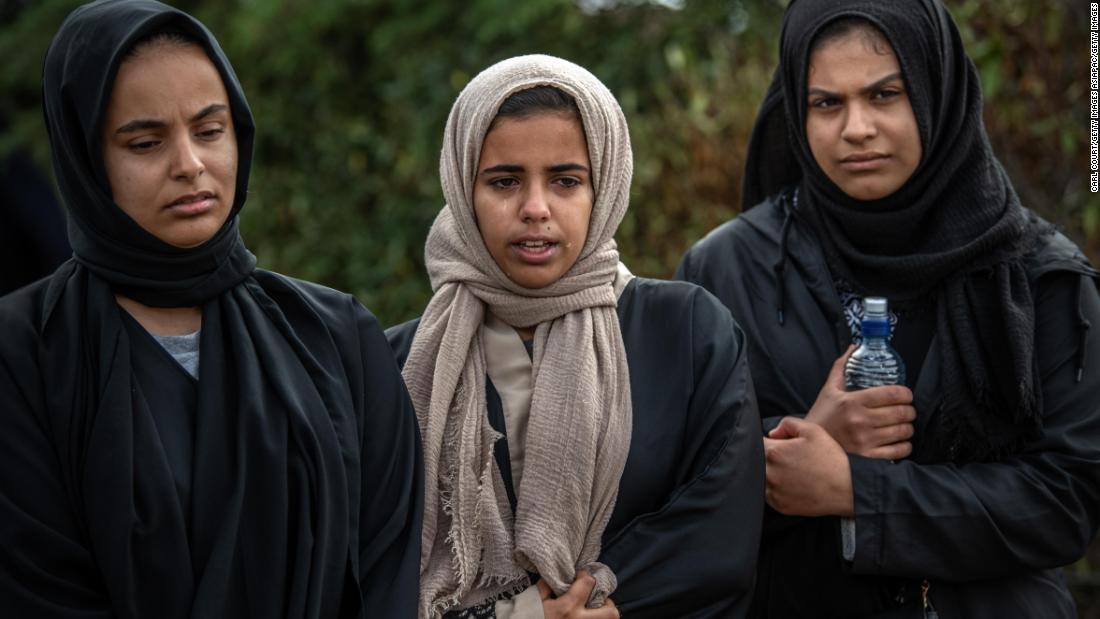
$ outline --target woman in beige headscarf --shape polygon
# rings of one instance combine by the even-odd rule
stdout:
[[[732,617],[746,613],[759,537],[763,498],[763,467],[758,414],[743,351],[743,336],[727,312],[711,295],[693,285],[636,278],[621,264],[613,236],[628,207],[633,158],[625,119],[612,94],[588,70],[549,56],[524,56],[497,63],[473,79],[459,95],[446,125],[440,168],[446,202],[429,234],[424,251],[434,295],[421,318],[388,330],[416,409],[424,443],[426,488],[421,558],[420,617],[617,617],[620,608],[632,617]]]

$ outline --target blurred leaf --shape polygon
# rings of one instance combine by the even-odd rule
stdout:
[[[668,277],[690,244],[737,212],[747,139],[776,62],[778,28],[787,0],[688,0],[679,4],[644,0],[608,0],[580,5],[572,0],[478,0],[464,4],[409,0],[339,0],[303,3],[292,0],[181,0],[175,3],[202,19],[214,30],[241,77],[257,120],[258,139],[248,206],[242,214],[242,233],[265,267],[353,292],[388,325],[418,315],[430,294],[423,268],[423,241],[442,200],[437,167],[443,125],[455,96],[473,75],[493,62],[516,54],[537,52],[560,55],[588,67],[617,95],[630,124],[636,164],[631,208],[617,236],[624,260],[640,275]],[[1087,117],[1087,26],[1069,3],[1038,3],[1025,0],[947,0],[985,87],[985,117],[991,140],[1025,202],[1059,223],[1094,252],[1100,244],[1100,207],[1087,189],[1087,135],[1080,119]],[[47,166],[48,147],[39,106],[41,61],[50,38],[77,0],[32,1],[0,30],[0,52],[7,60],[0,68],[0,117],[8,122],[0,136],[0,154],[24,147]]]

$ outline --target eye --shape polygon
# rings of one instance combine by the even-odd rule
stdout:
[[[903,92],[894,88],[885,88],[875,92],[872,99],[886,100],[901,96]]]
[[[131,151],[137,153],[141,153],[150,152],[156,148],[161,142],[160,140],[147,138],[143,138],[134,141],[127,144],[127,148]]]
[[[576,177],[569,176],[565,177],[560,177],[553,181],[559,184],[566,188],[573,188],[581,186],[584,184],[582,180]]]
[[[500,189],[508,189],[516,187],[519,185],[519,180],[513,177],[499,177],[489,181],[489,184],[494,187]]]
[[[206,125],[200,127],[196,134],[199,138],[208,141],[214,140],[220,137],[225,131],[224,127],[220,125]]]
[[[810,107],[820,109],[828,109],[837,105],[840,103],[839,99],[832,97],[823,97],[810,100]]]

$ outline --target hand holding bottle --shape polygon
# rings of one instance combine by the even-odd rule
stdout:
[[[851,346],[834,364],[814,404],[805,419],[822,427],[846,452],[874,458],[900,459],[908,456],[912,451],[911,440],[916,412],[912,404],[912,392],[903,385],[882,386],[847,392],[845,380],[845,366],[855,347]]]

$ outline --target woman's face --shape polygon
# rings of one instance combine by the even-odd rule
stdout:
[[[510,279],[521,286],[532,289],[542,288],[560,279],[575,263],[585,243],[594,199],[586,141],[580,121],[571,114],[547,112],[524,117],[498,119],[483,143],[473,195],[475,214],[483,240],[494,260]]]
[[[857,31],[825,43],[811,54],[808,76],[806,130],[809,145],[816,162],[832,182],[848,195],[859,200],[876,200],[892,194],[911,177],[921,160],[922,150],[919,131],[896,55],[882,37]]]
[[[237,166],[237,144],[226,91],[216,68],[199,45],[155,42],[120,64],[102,129],[103,158],[114,202],[143,229],[170,245],[182,248],[196,247],[213,237],[229,216],[234,201]]]

